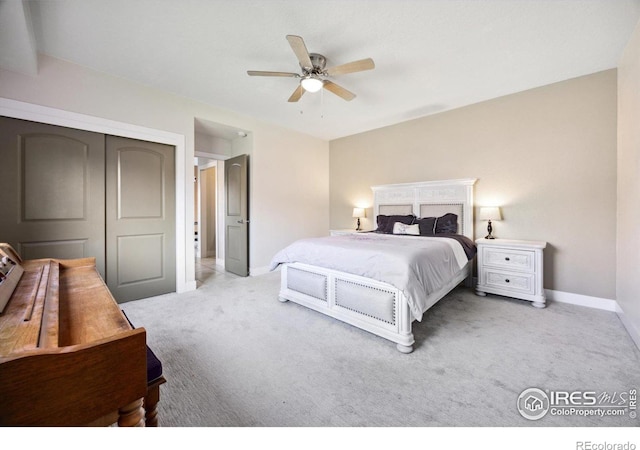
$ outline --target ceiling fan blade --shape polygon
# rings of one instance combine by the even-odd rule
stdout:
[[[295,91],[292,94],[288,100],[288,102],[297,102],[301,98],[305,91],[300,84]]]
[[[326,70],[327,75],[331,76],[351,73],[374,69],[375,67],[374,61],[370,57],[365,59],[359,60],[333,67]]]
[[[323,88],[333,93],[347,101],[353,100],[356,96],[355,94],[340,86],[330,81],[326,80],[324,82]]]
[[[295,73],[284,72],[264,71],[251,71],[251,70],[246,72],[250,76],[261,76],[282,77],[299,77],[299,74]]]
[[[299,36],[293,35],[287,35],[286,37],[300,64],[303,69],[311,70],[313,67],[309,54],[303,39]]]

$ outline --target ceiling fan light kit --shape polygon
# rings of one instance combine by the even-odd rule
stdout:
[[[323,88],[324,82],[316,76],[312,75],[308,75],[303,77],[300,83],[304,89],[308,92],[313,93],[317,92]]]
[[[289,98],[288,102],[296,102],[301,98],[305,91],[312,93],[320,91],[323,88],[331,92],[347,101],[354,99],[356,95],[326,78],[329,77],[373,69],[376,66],[371,58],[356,61],[325,69],[326,59],[323,55],[315,53],[309,53],[303,39],[299,36],[291,35],[287,35],[287,39],[299,62],[302,72],[301,74],[286,72],[262,71],[247,71],[249,76],[294,77],[292,78],[300,78],[300,84]]]

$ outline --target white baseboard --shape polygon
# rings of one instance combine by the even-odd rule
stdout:
[[[262,267],[254,268],[250,268],[250,276],[258,276],[266,274],[270,272],[270,270],[269,266],[264,266]]]
[[[616,312],[631,338],[640,350],[640,332],[624,312],[621,307],[617,304]]]
[[[589,296],[547,289],[545,289],[547,300],[571,304],[604,310],[613,312],[617,312],[618,305],[615,300]]]
[[[225,266],[225,259],[220,258],[216,258],[216,265],[222,267],[220,268],[224,268]]]

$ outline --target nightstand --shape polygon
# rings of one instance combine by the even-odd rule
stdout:
[[[337,236],[358,233],[363,231],[364,230],[358,231],[354,229],[333,229],[335,230],[330,230],[330,235],[333,236]]]
[[[488,293],[506,296],[531,301],[533,307],[544,308],[546,301],[543,284],[543,251],[548,243],[541,241],[509,240],[505,239],[477,239],[476,243],[478,248],[477,259],[478,283],[476,287],[477,295],[484,296]]]

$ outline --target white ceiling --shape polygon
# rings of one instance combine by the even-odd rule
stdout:
[[[640,0],[187,0],[35,0],[27,2],[32,24],[30,32],[38,52],[266,121],[329,140],[602,70],[615,67],[640,15]],[[288,33],[303,36],[309,51],[327,56],[327,67],[369,57],[375,61],[375,70],[334,77],[333,81],[357,94],[357,98],[349,103],[327,91],[304,95],[299,103],[286,102],[299,82],[293,78],[248,77],[246,70],[300,71],[297,60],[285,37]],[[1,39],[0,66],[15,71],[16,53],[24,54],[27,68],[33,59],[24,48],[29,39]],[[0,14],[8,11],[7,3],[19,0],[0,0]]]

